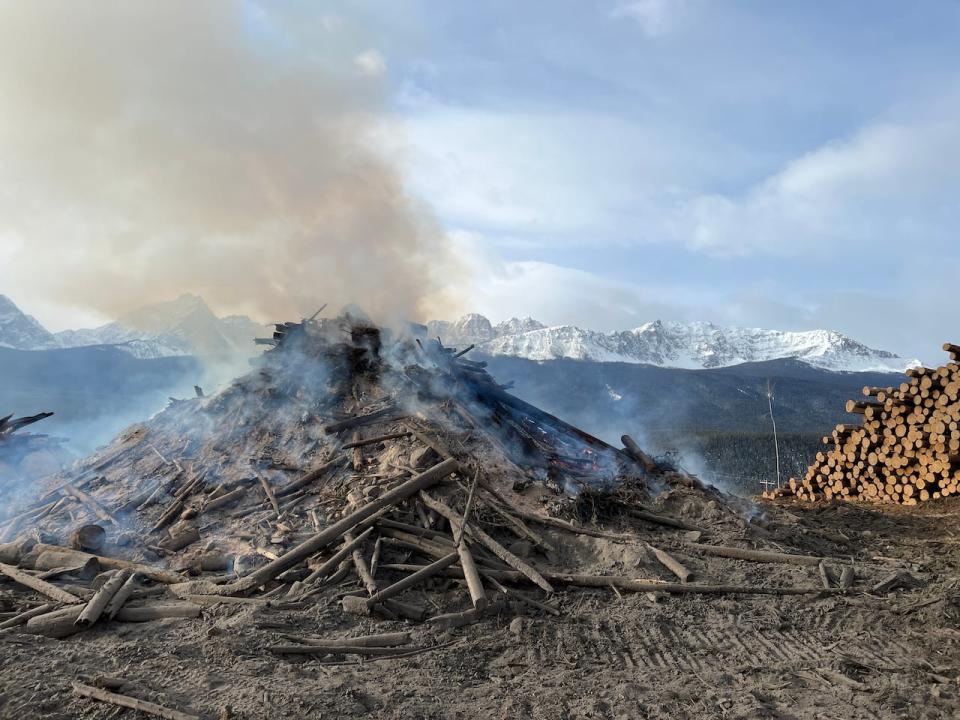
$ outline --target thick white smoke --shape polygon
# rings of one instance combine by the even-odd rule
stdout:
[[[358,303],[378,319],[428,316],[440,304],[450,314],[440,278],[452,268],[447,241],[429,213],[408,197],[395,170],[367,142],[384,117],[384,63],[357,28],[334,16],[320,17],[289,3],[168,0],[161,2],[43,1],[0,3],[0,282],[27,304],[29,296],[114,316],[145,303],[169,299],[185,291],[199,293],[222,312],[244,312],[266,319],[296,318],[323,303]]]

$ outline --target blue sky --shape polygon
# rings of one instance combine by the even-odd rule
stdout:
[[[791,329],[828,328],[929,363],[942,362],[941,342],[960,341],[955,278],[960,277],[960,2],[814,2],[707,0],[329,0],[243,0],[125,4],[102,1],[0,2],[0,289],[54,329],[106,321],[135,305],[197,291],[217,310],[277,319],[356,299],[423,319],[478,310],[496,321],[517,315],[608,330],[629,328],[657,318]]]
[[[878,346],[937,360],[940,343],[959,334],[952,280],[960,269],[960,245],[955,238],[960,184],[960,43],[960,4],[953,2],[707,2],[703,0],[644,0],[640,2],[570,2],[412,3],[403,6],[399,33],[385,17],[371,37],[385,61],[392,107],[404,129],[398,154],[409,184],[484,268],[473,285],[476,306],[494,315],[529,312],[551,322],[578,322],[599,327],[627,327],[659,316],[803,329],[819,325],[837,329]]]

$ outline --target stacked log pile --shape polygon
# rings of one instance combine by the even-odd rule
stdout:
[[[474,623],[518,604],[534,612],[559,613],[557,592],[577,587],[619,592],[810,594],[825,592],[819,581],[802,587],[730,583],[727,571],[703,577],[693,558],[713,557],[817,566],[818,558],[704,544],[696,521],[709,515],[713,527],[742,538],[744,518],[731,501],[688,475],[663,468],[626,435],[616,448],[507,393],[478,362],[437,341],[413,338],[386,339],[373,326],[312,320],[283,325],[256,369],[217,394],[177,401],[146,423],[129,429],[108,447],[59,476],[34,500],[10,512],[0,529],[0,579],[34,595],[0,624],[0,630],[64,637],[109,623],[196,616],[212,605],[265,605],[307,610],[336,596],[346,613],[450,627]],[[433,648],[410,648],[398,637],[313,638],[285,635],[269,650],[278,654],[397,657]],[[627,575],[587,573],[561,545],[577,535],[636,546],[647,559]],[[671,512],[654,506],[654,493],[669,495]]]
[[[842,499],[911,505],[957,494],[960,485],[960,346],[948,343],[942,347],[951,355],[951,362],[938,368],[916,367],[906,371],[907,380],[896,387],[864,387],[863,392],[867,399],[847,401],[846,411],[860,417],[862,422],[837,425],[831,435],[822,439],[829,449],[819,454],[802,479],[791,478],[784,488],[764,494],[768,497],[791,495],[806,501]]]

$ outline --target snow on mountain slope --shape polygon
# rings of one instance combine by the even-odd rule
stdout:
[[[189,355],[214,356],[251,355],[256,351],[252,339],[264,329],[248,317],[235,315],[219,318],[214,315],[203,299],[194,295],[186,294],[172,301],[146,306],[125,315],[114,322],[92,329],[68,330],[57,333],[56,338],[61,347],[73,347],[108,344],[115,345],[139,358],[152,358]]]
[[[900,372],[920,361],[905,359],[886,351],[872,349],[839,333],[823,330],[792,332],[751,328],[720,327],[708,322],[687,323],[654,321],[631,330],[606,333],[570,326],[547,327],[529,318],[522,320],[513,319],[494,326],[483,316],[469,315],[456,322],[436,322],[429,325],[432,335],[439,335],[445,344],[458,345],[476,344],[479,350],[488,354],[520,357],[535,360],[567,358],[607,362],[645,363],[658,366],[695,369],[725,367],[745,363],[787,358],[795,358],[812,366],[833,371],[865,371]]]
[[[24,313],[8,298],[4,295],[0,295],[0,346],[23,350],[58,348],[58,343],[55,337],[48,331],[33,317]]]

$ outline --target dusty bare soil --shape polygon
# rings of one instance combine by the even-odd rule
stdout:
[[[810,596],[618,594],[608,589],[559,592],[550,600],[562,611],[558,618],[524,605],[510,605],[500,614],[468,627],[444,631],[418,624],[353,617],[342,613],[335,590],[314,597],[309,607],[294,610],[260,605],[212,605],[198,618],[135,624],[110,623],[64,640],[12,633],[0,634],[0,718],[133,718],[138,713],[72,695],[70,682],[80,676],[110,675],[129,681],[122,692],[210,718],[323,718],[346,717],[413,718],[960,718],[960,501],[944,501],[911,508],[840,504],[759,506],[768,524],[743,523],[738,535],[713,538],[730,544],[820,555],[854,563],[857,575],[853,591],[846,595]],[[702,582],[808,587],[819,583],[816,567],[763,564],[701,556],[684,544],[683,531],[655,530],[657,544],[685,562]],[[432,649],[413,656],[362,661],[272,655],[268,648],[281,642],[281,634],[345,637],[402,629],[411,630],[414,646]],[[562,544],[595,571],[651,577],[642,546],[563,534]],[[899,568],[913,574],[920,586],[872,595],[871,586]],[[425,603],[464,594],[452,581],[439,580],[430,592],[411,595]],[[18,588],[0,585],[0,604],[11,604]]]

